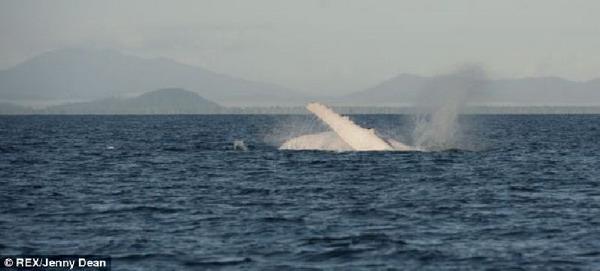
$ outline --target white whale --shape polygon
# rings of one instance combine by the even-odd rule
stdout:
[[[279,147],[283,150],[319,150],[342,151],[391,151],[395,150],[404,151],[412,151],[418,149],[397,141],[389,139],[384,139],[378,136],[374,129],[366,129],[361,127],[345,116],[341,116],[323,104],[317,103],[310,103],[305,107],[330,127],[334,131],[322,133],[305,135],[288,140]]]

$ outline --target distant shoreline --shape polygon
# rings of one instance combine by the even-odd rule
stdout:
[[[304,107],[299,106],[295,107],[223,107],[209,112],[195,113],[178,112],[177,110],[170,112],[158,112],[154,113],[151,109],[144,112],[48,112],[43,109],[37,110],[30,109],[25,112],[0,112],[1,116],[18,115],[306,115],[310,114]],[[520,115],[543,114],[600,114],[600,106],[492,106],[488,107],[482,106],[464,108],[460,114],[465,115]],[[355,115],[410,115],[428,113],[424,110],[416,107],[380,107],[358,106],[332,106],[336,111],[342,114]]]

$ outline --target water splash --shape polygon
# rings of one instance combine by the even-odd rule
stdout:
[[[468,103],[477,99],[486,82],[486,75],[480,67],[471,65],[462,68],[455,73],[439,76],[431,80],[421,92],[421,99],[418,106],[420,114],[416,115],[414,120],[413,139],[412,146],[394,140],[382,138],[374,129],[366,129],[358,125],[347,117],[339,115],[326,106],[318,103],[311,103],[306,107],[333,131],[328,132],[316,133],[293,137],[280,145],[280,149],[299,150],[309,149],[314,150],[355,151],[382,151],[397,150],[412,151],[416,150],[435,151],[454,149],[468,149],[469,144],[464,144],[459,119],[460,114]]]
[[[233,149],[236,150],[248,151],[248,147],[243,140],[235,140],[233,144]]]
[[[415,127],[413,133],[413,144],[422,149],[431,150],[461,149],[462,137],[459,121],[459,116],[467,104],[471,101],[478,98],[485,83],[485,74],[481,68],[477,66],[466,66],[455,73],[436,77],[421,91],[422,95],[420,103],[420,111],[422,113],[415,116]]]

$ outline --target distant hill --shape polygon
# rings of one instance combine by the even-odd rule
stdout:
[[[411,104],[417,100],[420,91],[431,78],[407,74],[402,74],[390,79],[376,85],[365,90],[356,92],[341,97],[337,100],[340,104],[349,105],[363,105],[367,106],[376,105],[406,105]]]
[[[540,77],[538,78],[504,79],[498,80],[486,80],[482,83],[477,96],[471,100],[476,104],[498,106],[593,106],[600,105],[600,79],[583,82],[576,82],[554,77]],[[337,103],[345,105],[382,106],[410,105],[432,97],[427,97],[427,92],[423,90],[429,86],[431,82],[440,77],[426,77],[406,74],[402,74],[365,90],[352,93],[339,98]],[[437,88],[444,91],[444,85],[438,82]]]
[[[53,106],[36,112],[43,114],[201,114],[220,113],[223,108],[219,104],[203,98],[197,94],[193,92],[178,88],[168,88],[146,93],[137,97],[129,98],[111,98],[94,101]]]
[[[12,68],[0,72],[0,100],[12,102],[33,101],[90,100],[131,95],[162,88],[174,86],[184,88],[225,105],[297,105],[305,103],[308,99],[299,93],[280,86],[247,80],[213,72],[202,68],[184,64],[166,58],[148,59],[131,56],[110,50],[74,49],[61,49],[36,56]]]
[[[11,115],[26,114],[30,114],[34,112],[34,110],[32,109],[17,105],[9,103],[0,103],[0,115]]]

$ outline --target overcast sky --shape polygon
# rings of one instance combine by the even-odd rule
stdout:
[[[166,57],[219,72],[256,80],[274,83],[312,93],[337,94],[360,90],[402,73],[429,75],[447,72],[465,63],[482,64],[493,77],[557,76],[578,80],[600,77],[600,0],[501,0],[493,1],[471,0],[354,1],[346,0],[257,0],[235,1],[224,0],[206,1],[123,1],[66,1],[0,0],[0,69],[9,68],[30,57],[43,52],[64,47],[84,47],[109,48],[144,57]]]

